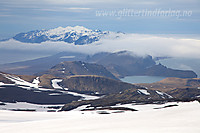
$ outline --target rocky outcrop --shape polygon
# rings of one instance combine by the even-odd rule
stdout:
[[[78,75],[74,76],[70,76],[64,79],[60,84],[64,87],[70,89],[68,90],[83,92],[91,92],[95,93],[97,92],[100,94],[107,94],[118,93],[124,90],[129,89],[135,89],[139,88],[139,87],[132,84],[127,83],[116,80],[115,80],[108,78],[99,76],[91,75]]]
[[[64,61],[66,62],[62,62],[56,65],[47,71],[45,72],[38,73],[37,75],[41,75],[45,74],[52,75],[58,77],[65,78],[66,76],[77,75],[95,75],[107,77],[112,79],[116,79],[117,81],[117,78],[110,72],[104,67],[101,65],[96,64],[92,63],[87,63],[80,61]]]

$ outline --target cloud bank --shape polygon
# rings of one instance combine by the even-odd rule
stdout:
[[[114,52],[118,51],[125,50],[131,51],[138,55],[151,55],[155,57],[162,56],[176,57],[191,58],[200,58],[200,40],[194,39],[187,39],[173,38],[156,36],[152,35],[134,34],[127,34],[115,39],[102,39],[99,41],[91,44],[85,45],[76,45],[63,42],[45,42],[40,44],[22,43],[12,39],[9,40],[4,42],[0,42],[0,49],[15,50],[29,51],[44,52],[49,52],[47,51],[54,53],[65,51],[81,52],[82,53],[93,54],[99,52]]]

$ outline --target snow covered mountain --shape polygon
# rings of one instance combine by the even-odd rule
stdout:
[[[64,28],[63,27],[59,27],[54,29],[44,30],[38,30],[32,31],[25,33],[20,33],[13,37],[13,39],[14,39],[21,42],[30,43],[39,43],[47,41],[63,41],[69,43],[73,43],[76,45],[80,45],[89,44],[93,42],[97,41],[101,38],[106,37],[111,35],[113,38],[120,36],[118,35],[123,33],[116,33],[107,31],[95,30],[88,29],[82,26],[78,26],[72,27],[69,26]]]

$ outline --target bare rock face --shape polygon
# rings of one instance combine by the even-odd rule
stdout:
[[[135,89],[139,88],[139,87],[132,84],[127,83],[116,80],[115,80],[108,78],[99,76],[91,75],[78,75],[74,76],[70,76],[64,79],[61,83],[62,86],[66,88],[69,88],[69,90],[77,91],[82,92],[93,92],[93,93],[97,92],[101,94],[109,94],[118,93],[124,90],[129,89]]]

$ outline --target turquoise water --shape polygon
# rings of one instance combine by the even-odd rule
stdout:
[[[151,83],[159,81],[165,79],[166,77],[152,76],[128,76],[126,77],[121,79],[122,81],[130,83]]]

